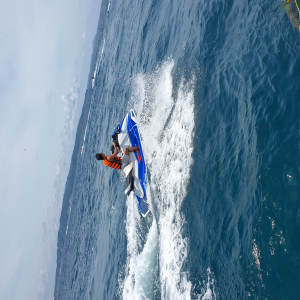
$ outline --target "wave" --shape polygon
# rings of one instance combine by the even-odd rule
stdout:
[[[102,49],[99,51],[96,65],[93,73],[93,77],[96,78],[98,74],[98,69],[100,65],[100,64],[102,61],[103,54],[105,49],[105,41],[106,41],[104,37],[103,46],[102,44]],[[94,88],[95,80],[96,79],[92,80],[92,88]],[[100,54],[100,59],[99,57]]]
[[[188,279],[188,270],[184,270],[184,266],[188,253],[188,240],[182,232],[185,221],[184,217],[180,210],[186,195],[186,190],[190,175],[190,171],[193,161],[192,157],[194,130],[194,95],[193,78],[190,83],[182,79],[175,96],[172,75],[172,71],[175,65],[174,61],[167,61],[151,75],[137,75],[133,81],[133,95],[129,105],[137,111],[138,119],[148,171],[148,191],[150,206],[153,216],[153,221],[149,217],[145,219],[140,216],[136,199],[132,196],[127,198],[127,216],[126,221],[127,243],[127,253],[126,276],[121,286],[123,299],[151,299],[155,298],[168,299],[191,299],[192,284]],[[209,282],[206,289],[199,297],[207,298],[210,294],[213,283]]]
[[[102,49],[98,52],[98,56],[96,65],[93,73],[92,88],[94,90],[95,80],[98,74],[98,69],[102,60],[103,55],[105,48],[105,39],[104,39],[102,47]],[[90,115],[91,115],[91,109],[94,102],[94,95],[90,104],[87,122],[85,127],[85,131],[83,139],[83,141],[81,149],[81,157],[84,153],[85,143],[86,136],[88,131]]]

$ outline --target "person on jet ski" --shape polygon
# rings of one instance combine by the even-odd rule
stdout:
[[[105,154],[101,153],[97,153],[96,155],[96,159],[99,160],[103,160],[103,162],[105,165],[114,169],[124,169],[130,162],[129,152],[133,152],[139,149],[139,146],[135,147],[129,147],[124,150],[124,154],[122,158],[118,157],[117,156],[117,155],[119,152],[115,142],[113,144],[114,149],[114,153],[110,155],[106,156]]]

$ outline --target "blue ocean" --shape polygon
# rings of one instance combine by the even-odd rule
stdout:
[[[57,300],[142,299],[226,299],[300,299],[300,121],[300,32],[292,26],[281,1],[201,0],[172,1],[168,0],[103,0],[91,64],[90,79],[81,118],[79,122],[63,208],[59,236],[55,294]],[[125,178],[121,172],[108,168],[94,158],[97,152],[110,153],[113,131],[130,109],[136,111],[148,173],[147,193],[151,212],[143,219],[135,195],[125,196]]]

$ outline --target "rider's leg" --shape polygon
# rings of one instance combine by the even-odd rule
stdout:
[[[129,152],[133,152],[139,149],[139,146],[135,147],[129,147],[124,150],[124,154],[127,155],[129,155]]]

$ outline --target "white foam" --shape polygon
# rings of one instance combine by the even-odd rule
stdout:
[[[91,105],[93,101],[93,98],[90,104],[88,116],[87,121],[85,127],[85,132],[84,134],[82,146],[80,150],[81,156],[84,154],[84,149],[86,136],[89,124],[89,120],[91,112]]]
[[[214,287],[214,279],[212,276],[210,268],[208,268],[207,271],[207,276],[208,276],[206,284],[204,281],[205,287],[206,288],[201,288],[201,294],[197,296],[199,297],[196,299],[201,300],[214,300],[216,299],[216,295]]]
[[[127,218],[126,227],[128,243],[127,250],[127,273],[123,285],[123,299],[152,299],[153,289],[157,265],[157,259],[158,240],[157,225],[155,221],[153,221],[146,238],[146,242],[141,252],[139,250],[144,238],[141,234],[141,225],[142,225],[140,212],[136,204],[137,202],[136,198],[131,194],[127,202]]]
[[[180,210],[186,195],[186,189],[190,176],[190,171],[193,161],[192,157],[194,129],[194,104],[193,81],[187,82],[182,79],[175,96],[172,77],[172,71],[174,67],[174,61],[169,61],[156,70],[151,76],[139,75],[134,78],[133,97],[128,109],[133,107],[136,111],[142,140],[143,150],[147,164],[149,181],[147,196],[150,203],[150,208],[153,212],[153,221],[147,234],[145,234],[145,225],[148,221],[141,217],[136,199],[132,195],[127,198],[127,216],[126,221],[127,243],[127,256],[126,275],[124,281],[121,285],[123,299],[152,299],[154,290],[158,288],[161,299],[191,299],[192,285],[188,278],[188,270],[184,270],[184,266],[188,253],[188,239],[184,237],[182,231],[185,220]],[[201,295],[196,295],[197,299],[210,300],[216,299],[214,284],[209,268],[207,272],[208,279],[201,290]]]
[[[104,37],[102,48],[98,53],[98,55],[96,64],[93,74],[94,79],[92,81],[92,90],[94,87],[95,81],[96,75],[97,77],[98,70],[102,61],[103,55],[105,49],[105,45],[106,41]]]
[[[126,276],[123,286],[123,299],[149,299],[149,283],[153,290],[155,284],[160,287],[161,299],[190,299],[192,286],[188,279],[187,273],[183,268],[187,255],[188,240],[182,234],[183,225],[185,221],[180,209],[186,194],[186,189],[189,179],[192,162],[194,119],[194,105],[193,82],[181,82],[176,97],[173,99],[173,83],[171,73],[175,62],[169,61],[161,66],[155,73],[149,76],[141,75],[137,76],[134,81],[133,106],[137,112],[139,128],[143,139],[143,149],[149,172],[150,186],[153,204],[157,208],[157,212],[154,216],[153,222],[147,236],[145,246],[141,250],[141,237],[139,237],[139,228],[145,220],[141,219],[136,200],[131,197],[127,199],[127,216],[126,227],[128,243]],[[144,277],[150,278],[149,270],[153,272],[159,271],[158,277],[159,283],[150,282]],[[159,260],[159,269],[153,266]],[[158,260],[155,254],[158,253]]]

